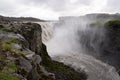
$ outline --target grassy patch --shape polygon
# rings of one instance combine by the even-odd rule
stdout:
[[[120,25],[120,20],[110,20],[109,23],[113,24],[114,23],[118,24],[119,23]]]
[[[21,80],[19,79],[15,76],[9,73],[0,73],[0,80]]]
[[[94,27],[98,25],[100,23],[96,22],[92,22],[94,23],[90,23],[90,27]]]
[[[120,20],[110,20],[109,22],[108,20],[108,25],[111,26],[116,27],[120,27]]]
[[[61,71],[66,72],[68,71],[68,68],[64,66],[63,65],[62,63],[58,63],[54,61],[55,62],[50,61],[45,64],[43,65],[52,69],[56,69]]]
[[[4,51],[9,51],[17,53],[21,52],[20,51],[14,47],[9,44],[14,43],[18,44],[18,40],[14,38],[12,38],[7,40],[6,40],[1,43],[1,45]]]
[[[18,43],[18,40],[14,38],[12,38],[7,40],[4,42],[9,44],[12,43]]]
[[[6,63],[3,67],[3,68],[0,73],[0,80],[19,80],[17,76],[13,75],[17,70],[18,69],[17,66],[14,61],[10,61]]]
[[[11,61],[7,63],[4,67],[2,71],[2,72],[7,73],[13,73],[17,71],[17,65],[13,62],[15,61]]]
[[[42,65],[49,69],[53,71],[57,71],[62,73],[70,77],[71,79],[72,80],[83,80],[81,79],[86,80],[87,76],[88,75],[84,75],[86,74],[81,72],[81,73],[76,72],[74,69],[73,69],[67,66],[66,66],[62,63],[61,63],[54,61],[50,61],[45,63]],[[79,74],[80,74],[80,75],[79,76]]]

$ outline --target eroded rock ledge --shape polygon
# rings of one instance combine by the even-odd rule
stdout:
[[[52,60],[51,59],[47,52],[46,47],[42,42],[41,35],[42,32],[41,27],[39,24],[33,23],[11,23],[9,24],[1,24],[0,27],[0,80],[86,80],[86,74],[83,72],[77,72],[73,69],[67,66],[66,66],[62,63],[57,62]]]

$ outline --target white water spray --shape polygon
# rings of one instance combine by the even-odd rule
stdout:
[[[97,54],[92,52],[86,51],[84,51],[89,49],[83,49],[87,46],[88,48],[92,46],[92,47],[95,51],[96,52],[100,51],[96,49],[98,49],[99,42],[103,40],[105,36],[104,35],[104,30],[101,29],[99,30],[95,28],[93,28],[87,27],[87,24],[89,21],[83,19],[75,18],[62,18],[59,22],[54,25],[54,27],[50,27],[53,29],[50,31],[45,29],[46,33],[52,33],[52,38],[47,40],[45,43],[47,46],[48,52],[51,57],[55,60],[62,62],[65,64],[70,66],[77,70],[81,69],[85,70],[88,75],[88,80],[120,80],[120,78],[114,67],[113,67],[94,58],[92,55]],[[99,39],[101,40],[95,40],[97,42],[94,42],[94,38],[95,39]],[[43,37],[48,37],[45,35],[43,35]],[[95,43],[95,45],[92,44]],[[89,37],[88,39],[86,38]],[[48,25],[47,27],[49,27]],[[103,32],[101,32],[102,30]],[[99,34],[96,34],[97,33]]]

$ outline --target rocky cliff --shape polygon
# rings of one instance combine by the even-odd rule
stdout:
[[[86,74],[84,72],[80,71],[78,72],[71,68],[67,66],[66,66],[62,63],[57,62],[52,60],[48,54],[46,48],[46,46],[42,43],[41,34],[42,32],[41,27],[39,24],[33,23],[11,23],[9,20],[8,23],[3,24],[5,23],[0,24],[0,80],[86,80],[87,78]]]
[[[97,18],[95,22],[95,23],[88,24],[90,25],[87,27],[90,27],[86,29],[84,33],[80,31],[78,31],[78,32],[81,37],[80,38],[80,42],[85,50],[84,51],[90,55],[91,55],[100,60],[110,65],[114,66],[114,67],[118,70],[116,71],[120,73],[120,61],[119,63],[120,59],[120,19],[104,19],[97,21],[99,18]]]
[[[105,41],[102,42],[104,42],[102,46],[101,45],[102,50],[100,51],[102,51],[102,55],[103,61],[105,61],[111,65],[113,65],[115,68],[116,66],[116,68],[120,74],[119,70],[120,68],[120,61],[119,63],[120,59],[120,20],[111,20],[107,22],[106,23],[104,26],[106,30],[105,36],[106,35]]]
[[[120,59],[120,20],[116,19],[111,19],[107,21],[103,24],[99,23],[94,24],[94,26],[93,25],[90,27],[95,27],[99,29],[96,30],[98,31],[94,33],[97,35],[93,37],[95,38],[92,38],[94,42],[92,44],[95,48],[92,47],[93,50],[99,54],[98,58],[106,63],[107,63],[115,67],[120,74],[119,68],[120,70],[120,61],[119,63]],[[100,35],[101,33],[102,31],[102,35]]]

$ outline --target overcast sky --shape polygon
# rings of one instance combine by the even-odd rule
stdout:
[[[0,15],[9,16],[27,16],[36,17],[42,19],[50,19],[50,20],[54,19],[58,19],[59,16],[78,16],[90,13],[119,13],[120,9],[120,0],[0,0]]]

